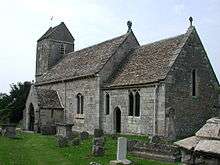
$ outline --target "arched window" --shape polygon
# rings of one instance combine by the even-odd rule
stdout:
[[[140,96],[138,92],[136,92],[135,97],[135,116],[140,116]]]
[[[109,113],[110,107],[110,97],[108,93],[106,95],[106,99],[105,102],[106,100],[105,104],[106,110],[106,115],[110,114]]]
[[[129,94],[129,116],[133,116],[134,102],[133,94],[131,91]]]
[[[81,94],[81,105],[80,103],[81,107],[81,114],[83,114],[83,110],[84,102],[84,98]]]
[[[81,93],[78,93],[77,96],[77,114],[83,114],[83,107],[84,101],[83,97]]]
[[[196,79],[196,71],[194,68],[192,71],[192,96],[196,96],[196,82],[197,84]]]

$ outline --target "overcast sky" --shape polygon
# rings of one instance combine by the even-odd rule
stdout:
[[[155,0],[90,0],[5,0],[1,0],[0,7],[0,22],[1,20],[0,33],[0,92],[8,92],[10,88],[9,84],[27,80],[30,81],[34,79],[35,69],[36,41],[50,26],[54,26],[63,21],[68,27],[75,39],[75,48],[80,49],[126,33],[127,29],[126,21],[130,19],[133,23],[132,28],[141,45],[165,38],[174,36],[180,34],[185,33],[189,25],[188,17],[193,15],[194,23],[206,50],[215,72],[220,81],[220,0]],[[49,20],[53,15],[53,21]]]

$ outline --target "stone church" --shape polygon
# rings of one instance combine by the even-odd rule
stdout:
[[[218,88],[219,84],[195,27],[192,24],[192,18],[190,18],[190,25],[186,32],[180,35],[143,45],[140,45],[131,27],[132,23],[127,21],[128,29],[125,34],[89,47],[79,50],[75,50],[74,43],[74,38],[64,23],[62,22],[56,27],[50,27],[37,42],[36,63],[36,79],[32,86],[26,102],[26,107],[24,111],[24,129],[40,132],[44,126],[51,126],[57,123],[73,123],[73,130],[80,131],[85,131],[92,133],[95,128],[103,129],[105,133],[139,134],[158,135],[173,138],[191,135],[205,124],[206,120],[217,115],[217,110],[214,106],[218,104],[218,96],[216,88]]]

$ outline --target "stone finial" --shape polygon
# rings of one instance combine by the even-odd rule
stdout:
[[[128,31],[126,32],[130,32],[131,31],[132,23],[131,21],[127,21]]]
[[[190,23],[190,27],[192,27],[193,18],[190,16],[189,19]]]

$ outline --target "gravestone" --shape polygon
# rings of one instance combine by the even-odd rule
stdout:
[[[104,146],[93,145],[92,150],[93,155],[96,156],[103,156],[105,152]]]
[[[2,124],[2,135],[7,137],[10,138],[16,138],[16,125],[14,124]]]
[[[57,138],[57,142],[59,147],[67,147],[68,145],[68,138],[62,136],[58,136]]]
[[[89,138],[89,133],[85,131],[84,131],[80,133],[80,138],[81,140],[85,140]]]
[[[110,160],[110,165],[114,165],[125,164],[131,164],[131,161],[127,159],[126,160],[127,150],[127,138],[123,137],[119,137],[118,139],[117,152],[117,160],[111,161]]]
[[[69,143],[70,146],[75,146],[80,145],[80,139],[78,138],[74,138],[70,140]]]
[[[102,135],[104,134],[102,129],[94,129],[94,137],[96,138],[104,136]]]
[[[93,141],[93,145],[102,146],[104,146],[105,142],[105,141],[104,137],[97,137],[99,138],[94,138]]]
[[[94,129],[94,137],[93,141],[92,152],[94,156],[103,156],[105,152],[104,143],[105,145],[105,138],[103,136],[103,130],[99,129]]]
[[[57,131],[56,136],[67,137],[68,138],[72,136],[72,128],[73,124],[61,123],[56,123],[57,129]]]

